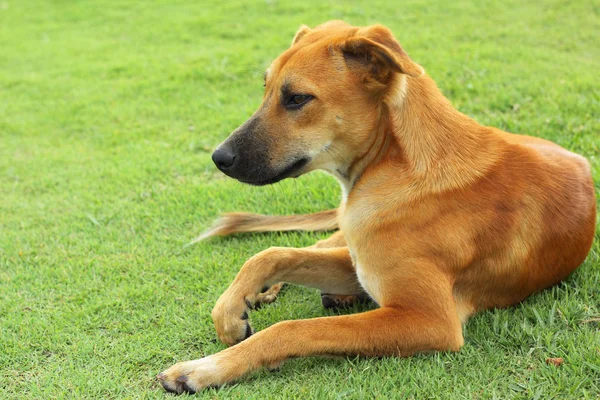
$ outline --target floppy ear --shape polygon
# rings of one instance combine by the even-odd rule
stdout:
[[[412,77],[418,77],[424,74],[424,68],[412,61],[385,27],[382,32],[379,26],[370,28],[368,32],[364,32],[370,36],[357,36],[349,38],[343,43],[341,48],[346,62],[349,68],[366,73],[372,78],[383,83],[389,79],[391,73],[395,72],[405,74]]]
[[[305,34],[309,33],[311,29],[306,25],[304,25],[304,24],[300,26],[294,37],[292,41],[292,46],[298,42]]]

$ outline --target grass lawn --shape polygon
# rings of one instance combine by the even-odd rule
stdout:
[[[401,1],[240,1],[84,1],[0,0],[0,398],[166,398],[153,376],[175,362],[196,358],[222,350],[210,320],[210,309],[246,259],[268,246],[308,246],[326,234],[295,233],[237,236],[184,247],[221,212],[239,210],[277,214],[305,213],[335,207],[341,195],[335,181],[319,172],[263,188],[245,186],[223,176],[210,161],[211,150],[254,111],[262,99],[262,72],[288,45],[301,22],[313,26],[333,18],[359,25],[379,22],[389,26],[414,60],[422,64],[457,108],[481,122],[506,130],[548,138],[590,159],[600,192],[600,45],[600,5],[593,1]],[[459,353],[422,355],[406,359],[298,359],[287,362],[278,373],[260,372],[218,390],[210,389],[197,396],[211,398],[418,398],[537,398],[600,398],[600,237],[599,233],[587,261],[566,282],[533,296],[517,307],[478,314],[465,325],[465,346]],[[275,303],[251,314],[253,328],[261,330],[278,321],[336,314],[322,309],[317,291],[290,286]],[[545,364],[548,357],[564,357],[561,367]]]

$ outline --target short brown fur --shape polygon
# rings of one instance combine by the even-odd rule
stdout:
[[[236,176],[237,172],[225,172],[241,180],[261,184],[323,168],[341,182],[343,198],[335,220],[332,212],[298,217],[230,217],[213,231],[214,235],[263,229],[341,229],[330,238],[305,249],[269,248],[248,260],[226,292],[220,297],[212,313],[219,338],[233,347],[202,359],[176,364],[158,376],[164,387],[174,392],[194,391],[232,381],[259,367],[275,367],[290,357],[322,355],[408,356],[421,351],[458,351],[463,344],[462,325],[474,311],[517,304],[531,294],[561,281],[584,261],[592,245],[596,220],[595,192],[588,161],[544,139],[512,134],[481,125],[454,109],[424,70],[410,59],[387,28],[380,26],[357,28],[336,20],[312,29],[303,26],[288,49],[269,68],[263,105],[252,118],[253,140],[268,152],[268,159],[256,154],[249,165],[260,164],[265,167],[253,176]],[[359,295],[364,291],[380,305],[379,309],[359,314],[280,322],[243,340],[250,331],[244,315],[253,304],[274,299],[281,282],[300,284],[338,295]],[[279,89],[284,87],[298,93],[311,93],[314,97],[299,110],[289,111]],[[228,146],[246,135],[244,124],[222,146]],[[302,167],[281,175],[291,160],[303,159]],[[265,294],[260,291],[265,285],[274,287]]]

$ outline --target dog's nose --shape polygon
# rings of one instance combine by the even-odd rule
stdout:
[[[212,159],[216,166],[222,171],[226,170],[233,166],[236,157],[231,150],[226,147],[218,147],[212,155]]]

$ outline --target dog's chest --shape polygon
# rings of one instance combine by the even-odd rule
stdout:
[[[380,283],[381,273],[377,270],[378,266],[370,255],[374,251],[377,246],[369,239],[369,232],[371,228],[368,219],[369,213],[362,209],[360,213],[356,213],[356,206],[351,210],[346,208],[340,219],[340,227],[345,234],[346,241],[352,261],[359,283],[372,299],[381,305],[383,301],[381,282]]]
[[[357,254],[355,248],[351,242],[347,240],[348,247],[352,262],[355,269],[358,280],[363,289],[368,293],[371,298],[381,305],[383,302],[382,290],[378,274],[375,267],[369,264],[368,258],[361,257],[362,254]]]

